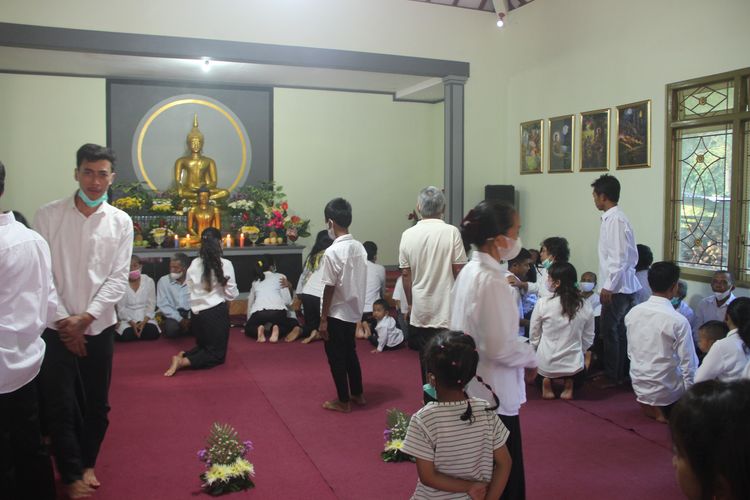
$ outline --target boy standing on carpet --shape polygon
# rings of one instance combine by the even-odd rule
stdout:
[[[362,244],[353,238],[348,231],[352,218],[351,204],[342,198],[332,199],[326,206],[324,211],[329,237],[335,241],[325,252],[323,259],[322,284],[325,286],[322,301],[321,319],[318,331],[325,344],[325,350],[336,387],[338,399],[324,402],[323,408],[346,413],[351,412],[350,399],[360,406],[365,404],[360,366],[356,351],[355,337],[356,323],[362,318],[366,290],[367,268],[367,254]]]

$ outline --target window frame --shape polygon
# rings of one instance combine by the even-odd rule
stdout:
[[[712,125],[731,125],[732,147],[730,200],[730,216],[727,269],[734,275],[737,286],[750,287],[750,273],[743,272],[743,267],[750,267],[750,262],[745,262],[748,221],[748,209],[750,200],[745,199],[746,191],[745,186],[750,176],[750,161],[744,158],[745,149],[746,123],[750,123],[750,105],[748,101],[748,87],[750,87],[750,67],[738,70],[673,83],[666,86],[665,155],[665,225],[664,244],[665,254],[668,259],[677,261],[681,195],[680,170],[675,157],[677,132]],[[679,91],[696,86],[714,84],[733,80],[734,86],[733,104],[731,112],[703,117],[684,119],[678,119],[679,106],[677,96]],[[682,275],[685,279],[709,283],[714,271],[682,267]]]

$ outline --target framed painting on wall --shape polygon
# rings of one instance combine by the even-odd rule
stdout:
[[[581,129],[580,146],[580,171],[604,171],[609,170],[609,133],[610,109],[604,109],[582,113],[580,124]]]
[[[574,125],[574,115],[567,115],[549,119],[549,135],[550,139],[549,144],[549,173],[563,173],[572,172],[573,145]]]
[[[544,143],[543,138],[543,120],[536,120],[522,123],[521,122],[520,152],[520,174],[534,174],[542,172]]]
[[[617,107],[617,169],[646,167],[650,167],[651,154],[650,131],[651,99]]]

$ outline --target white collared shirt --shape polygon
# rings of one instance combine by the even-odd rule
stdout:
[[[402,343],[404,339],[402,331],[397,327],[395,319],[387,314],[384,318],[377,322],[375,329],[377,333],[378,345],[377,350],[382,352],[386,346],[389,347],[395,347]]]
[[[228,279],[226,286],[221,285],[212,272],[211,277],[210,289],[206,290],[202,278],[204,269],[203,262],[201,257],[196,257],[192,262],[186,274],[186,281],[190,294],[190,305],[193,313],[198,313],[216,306],[223,302],[234,300],[238,295],[234,269],[232,264],[228,259],[221,258],[223,273]]]
[[[133,226],[130,217],[124,212],[104,202],[87,218],[75,207],[75,195],[52,202],[40,208],[35,215],[35,226],[50,246],[54,280],[59,298],[56,321],[75,315],[88,313],[95,318],[86,331],[85,335],[96,335],[117,322],[115,307],[126,291],[133,243]]]
[[[695,383],[715,379],[726,382],[743,378],[745,369],[750,361],[750,349],[743,342],[736,329],[727,333],[727,337],[718,340],[711,346],[695,376]]]
[[[117,328],[117,332],[121,335],[126,329],[130,327],[130,321],[140,322],[146,317],[150,318],[148,323],[158,326],[155,320],[156,296],[154,280],[145,274],[141,274],[138,290],[133,290],[129,283],[123,296],[116,305],[116,309],[119,322]]]
[[[630,374],[633,389],[639,402],[654,406],[667,406],[677,401],[687,389],[693,385],[696,368],[698,363],[689,323],[686,318],[675,311],[669,299],[653,295],[647,301],[632,308],[625,318],[628,354],[630,361]]]
[[[392,299],[397,302],[397,309],[402,313],[408,310],[408,303],[403,285],[403,277],[399,276],[395,284],[394,289],[392,296]]]
[[[47,244],[38,234],[16,221],[12,212],[0,214],[0,394],[11,393],[32,381],[39,372],[45,352],[45,344],[41,336],[47,324],[53,322],[57,306],[57,297],[53,282],[50,252]]]
[[[519,318],[519,328],[518,332],[519,336],[525,336],[525,328],[520,325],[520,319],[524,318],[523,302],[523,298],[520,290],[516,287],[511,287],[511,292],[512,298],[518,310]],[[509,271],[505,271],[505,276],[509,278],[510,277],[516,277],[513,273]]]
[[[584,352],[590,348],[594,339],[594,316],[590,304],[584,300],[581,307],[576,313],[572,320],[563,314],[561,301],[559,296],[554,295],[550,297],[544,297],[538,300],[531,317],[529,338],[531,346],[537,350],[538,370],[540,375],[550,378],[570,377],[584,369]]]
[[[472,259],[459,273],[451,293],[452,308],[450,328],[471,335],[475,340],[479,357],[477,375],[493,388],[500,402],[497,412],[502,415],[513,416],[518,414],[520,407],[526,400],[524,367],[537,367],[536,354],[530,345],[518,335],[519,327],[519,316],[517,306],[513,301],[510,285],[500,264],[486,253],[477,251],[472,254]],[[468,385],[469,395],[492,401],[490,394],[475,380]]]
[[[366,263],[367,267],[367,283],[364,310],[365,313],[372,312],[374,302],[384,296],[386,272],[384,266],[375,263],[368,260]]]
[[[694,340],[697,344],[697,337],[696,339],[697,330],[694,326],[695,322],[695,315],[692,309],[686,302],[685,300],[681,300],[679,305],[675,310],[682,315],[687,319],[691,326],[691,328],[694,333]]]
[[[601,302],[599,293],[597,291],[593,291],[591,295],[585,299],[586,301],[592,309],[594,317],[599,317],[601,314]]]
[[[282,310],[286,311],[287,307],[292,301],[289,289],[281,287],[281,279],[285,277],[283,274],[265,271],[263,280],[256,280],[252,283],[248,298],[248,306],[247,319],[254,313],[263,310]]]
[[[418,327],[433,328],[446,328],[450,325],[451,299],[450,291],[454,283],[453,265],[464,264],[467,260],[461,236],[457,228],[446,223],[441,219],[422,219],[414,226],[404,231],[401,238],[399,249],[399,267],[411,269],[412,306],[410,324]]]
[[[648,282],[648,269],[636,271],[636,278],[642,288],[635,293],[635,305],[642,303],[648,300],[652,296],[652,291]]]
[[[712,320],[716,320],[724,322],[726,318],[726,314],[728,306],[735,298],[734,294],[731,292],[728,298],[719,308],[714,294],[704,297],[698,304],[694,312],[695,314],[693,325],[693,335],[697,342],[697,333],[700,327],[705,323]]]
[[[173,280],[170,275],[165,275],[160,278],[157,284],[157,306],[165,318],[169,318],[179,322],[183,319],[178,309],[190,310],[189,294],[189,290],[185,281],[181,283],[177,280]]]
[[[335,239],[333,243],[325,252],[323,259],[323,271],[322,282],[324,286],[333,286],[334,290],[329,309],[328,316],[347,322],[355,323],[361,320],[364,308],[367,280],[367,254],[362,244],[353,238],[351,234],[345,234]]]
[[[640,285],[635,275],[635,266],[638,260],[638,255],[634,233],[628,219],[618,206],[614,206],[605,212],[601,217],[600,237],[598,246],[601,287],[614,293],[632,294],[640,289]]]

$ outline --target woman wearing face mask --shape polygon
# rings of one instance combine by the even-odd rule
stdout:
[[[159,338],[160,331],[155,320],[156,293],[153,279],[142,273],[142,266],[139,256],[132,255],[128,283],[125,294],[116,305],[116,311],[119,322],[116,329],[118,334],[114,339],[120,341],[155,340]]]
[[[542,398],[554,400],[555,396],[552,385],[553,379],[562,379],[565,387],[559,398],[567,400],[573,399],[574,376],[584,373],[584,353],[594,342],[594,317],[592,308],[584,299],[576,286],[577,274],[575,267],[566,262],[556,262],[549,267],[545,288],[553,294],[539,299],[532,315],[530,329],[530,344],[536,349],[539,366],[539,373],[542,377]]]
[[[482,202],[467,214],[461,224],[461,235],[466,247],[474,246],[472,258],[459,274],[452,290],[451,329],[465,332],[474,338],[479,356],[477,375],[492,387],[499,398],[498,415],[510,432],[507,444],[512,460],[510,477],[502,498],[525,499],[525,486],[519,413],[520,405],[526,401],[524,368],[529,381],[536,376],[536,356],[531,346],[518,336],[519,314],[500,263],[514,258],[522,248],[519,236],[520,217],[512,207]],[[491,397],[482,385],[472,381],[467,387],[470,396],[485,398]]]

